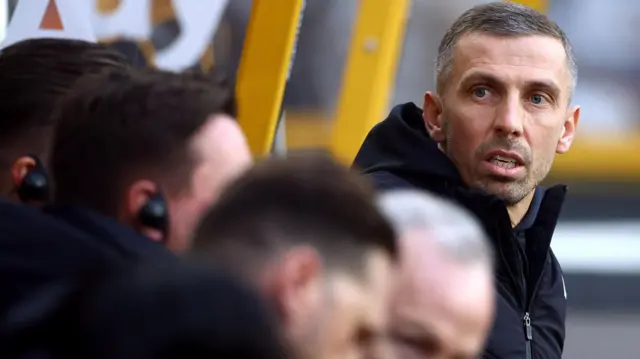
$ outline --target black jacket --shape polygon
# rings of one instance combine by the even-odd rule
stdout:
[[[118,259],[136,262],[142,260],[146,261],[153,260],[175,260],[176,256],[169,252],[162,243],[155,242],[131,228],[121,224],[116,220],[78,206],[68,205],[54,205],[43,208],[43,212],[57,219],[91,237],[94,245],[105,251],[113,252]]]
[[[497,315],[483,357],[493,359],[561,359],[565,336],[566,296],[561,268],[551,249],[550,244],[566,191],[565,186],[556,186],[548,189],[538,188],[528,213],[518,227],[513,229],[504,203],[499,199],[483,192],[465,187],[455,166],[438,148],[436,143],[429,136],[422,120],[422,110],[411,103],[394,107],[388,118],[374,127],[367,136],[356,158],[354,165],[369,175],[379,189],[410,187],[428,190],[452,199],[471,210],[480,220],[489,235],[497,255],[496,271]]]
[[[29,206],[13,204],[0,198],[0,328],[9,315],[12,307],[32,293],[49,284],[57,281],[86,271],[90,268],[103,265],[108,262],[109,254],[96,249],[89,237],[83,233],[50,217],[43,214],[38,210]]]
[[[41,350],[30,343],[17,343],[15,338],[29,338],[33,330],[46,327],[49,320],[64,303],[68,294],[85,278],[145,261],[167,261],[178,260],[160,243],[156,243],[115,221],[92,212],[71,206],[50,206],[41,211],[31,207],[0,201],[0,357],[9,357],[6,351],[17,352],[28,357],[47,358],[47,352],[31,354],[32,350]]]
[[[34,343],[17,343],[15,339],[22,337],[26,333],[47,323],[50,316],[57,311],[59,306],[64,300],[68,288],[72,287],[79,276],[89,275],[94,271],[103,271],[115,264],[114,259],[114,252],[95,245],[95,241],[84,233],[43,213],[37,209],[29,206],[10,203],[0,198],[0,358],[48,358],[46,351],[42,351],[42,346]]]

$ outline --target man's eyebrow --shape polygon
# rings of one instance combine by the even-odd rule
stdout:
[[[525,83],[526,87],[531,89],[544,91],[550,94],[556,98],[561,92],[560,86],[551,80],[532,80]]]
[[[465,88],[473,84],[482,83],[490,85],[496,86],[502,83],[500,79],[494,75],[484,72],[475,72],[464,77],[461,82],[461,88]]]

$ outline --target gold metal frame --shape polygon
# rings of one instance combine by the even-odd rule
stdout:
[[[254,156],[263,156],[269,154],[272,147],[279,117],[297,31],[304,0],[254,0],[246,36],[239,70],[237,87],[239,114],[239,121],[245,133]]]
[[[402,47],[410,4],[410,0],[361,0],[352,36],[334,123],[331,135],[331,149],[336,156],[348,163],[352,161],[370,129],[383,118],[389,107],[389,99],[394,87],[397,64]]]

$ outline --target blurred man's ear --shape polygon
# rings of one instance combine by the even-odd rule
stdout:
[[[278,259],[273,262],[268,281],[263,287],[266,295],[270,297],[281,320],[288,328],[297,327],[307,320],[309,313],[313,313],[320,304],[322,299],[322,292],[323,277],[321,260],[317,251],[309,246],[299,246],[286,250]]]
[[[22,183],[25,177],[29,171],[34,169],[37,165],[36,161],[33,157],[29,156],[24,156],[17,158],[13,163],[11,167],[11,177],[14,188],[18,188]]]
[[[129,225],[144,235],[155,241],[164,241],[164,233],[158,229],[150,228],[142,224],[139,219],[141,210],[158,192],[158,186],[153,182],[149,180],[139,180],[130,185],[126,192],[119,220],[124,223]]]
[[[9,184],[4,185],[10,189],[9,194],[13,201],[19,202],[31,205],[40,206],[45,204],[50,201],[50,183],[47,172],[38,158],[32,155],[27,156],[22,156],[13,162],[11,166]]]

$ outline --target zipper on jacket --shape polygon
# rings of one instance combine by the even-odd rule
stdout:
[[[523,321],[525,333],[526,351],[526,359],[532,359],[532,343],[533,339],[532,334],[532,326],[530,313],[532,309],[531,307],[532,303],[531,303],[536,296],[541,282],[544,275],[544,269],[543,272],[537,280],[534,286],[530,296],[525,294],[526,302],[525,307],[525,311]]]
[[[532,339],[533,341],[532,334],[531,320],[529,312],[525,312],[524,318],[523,319],[525,332],[526,338],[525,336],[526,348],[526,359],[532,359],[531,343]]]
[[[532,330],[530,312],[531,302],[532,298],[528,294],[528,285],[527,281],[528,277],[527,272],[525,272],[525,255],[526,257],[525,249],[520,247],[520,243],[515,243],[516,247],[518,260],[517,259],[519,274],[520,272],[520,287],[522,303],[524,308],[523,325],[525,340],[526,359],[532,359]],[[520,239],[516,237],[515,240],[517,241]]]

